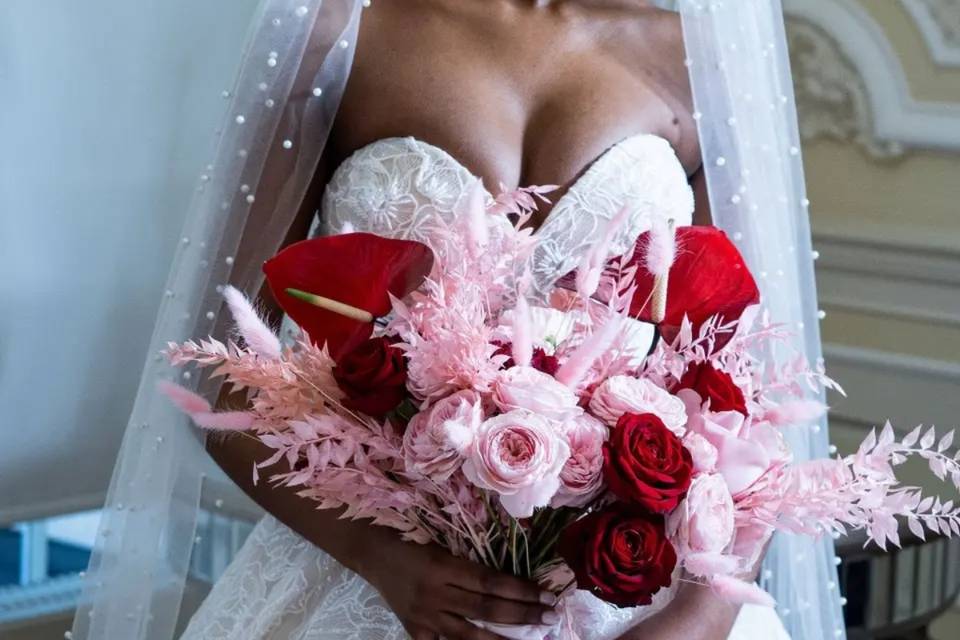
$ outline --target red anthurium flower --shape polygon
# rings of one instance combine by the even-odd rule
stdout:
[[[676,255],[670,270],[665,318],[658,324],[662,334],[668,341],[675,338],[681,326],[684,316],[688,316],[696,331],[710,317],[718,315],[727,320],[738,319],[745,309],[759,301],[759,291],[753,277],[739,252],[723,231],[711,226],[687,226],[676,229]],[[637,267],[635,282],[637,286],[631,309],[631,316],[651,323],[652,301],[655,279],[645,268],[646,248],[650,239],[650,232],[646,232],[637,239],[635,252],[628,264]],[[558,287],[575,289],[575,273],[564,276],[558,283]],[[596,296],[603,298],[603,286]]]
[[[759,291],[755,281],[740,253],[723,231],[711,226],[688,226],[678,228],[676,234],[676,257],[670,270],[665,318],[660,324],[661,333],[669,340],[675,338],[685,315],[689,318],[695,330],[712,316],[718,315],[727,320],[738,319],[745,309],[759,301]],[[642,320],[649,321],[651,309],[649,299],[654,287],[654,278],[642,266],[643,252],[650,232],[640,235],[632,263],[640,262],[635,281],[638,287],[630,313]]]
[[[326,343],[335,361],[370,337],[374,323],[360,321],[314,305],[293,294],[289,290],[299,291],[333,300],[367,312],[374,318],[385,316],[391,309],[389,294],[402,298],[420,286],[433,267],[433,253],[428,247],[418,242],[385,238],[367,233],[352,233],[316,238],[292,244],[266,262],[263,267],[272,292],[279,305],[319,346]]]
[[[676,230],[676,256],[670,270],[665,318],[659,325],[660,333],[668,340],[673,340],[679,332],[684,316],[689,318],[696,332],[709,317],[718,315],[729,321],[740,317],[745,309],[759,301],[759,291],[753,277],[739,252],[723,231],[711,226],[686,226]],[[637,267],[635,281],[637,288],[631,309],[631,316],[646,322],[651,322],[654,277],[646,270],[644,264],[650,232],[646,232],[638,238],[635,251],[628,264]],[[560,288],[575,289],[575,272],[560,278],[557,284]],[[722,336],[718,336],[717,349],[726,344]],[[603,286],[595,297],[603,298]]]

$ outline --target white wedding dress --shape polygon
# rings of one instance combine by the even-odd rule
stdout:
[[[400,640],[408,636],[377,592],[363,579],[268,515],[260,522],[191,621],[181,640]],[[607,221],[626,204],[631,210],[630,222],[615,241],[610,253],[622,254],[656,217],[671,218],[679,225],[690,225],[694,200],[683,169],[668,142],[653,135],[637,135],[615,145],[598,158],[562,196],[536,234],[538,242],[534,257],[534,285],[542,293],[558,278],[576,268],[582,254],[603,229]],[[322,217],[325,232],[334,233],[346,228],[429,242],[435,221],[452,219],[475,178],[461,163],[440,148],[412,138],[391,138],[375,142],[354,153],[336,171],[324,194]],[[570,609],[581,640],[612,640],[670,601],[672,590],[661,590],[650,607],[620,610],[578,590]],[[742,609],[729,640],[790,640],[773,610],[748,605]]]

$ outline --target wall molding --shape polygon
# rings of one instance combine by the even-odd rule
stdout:
[[[831,343],[824,343],[824,352],[828,373],[840,382],[848,394],[846,398],[835,394],[830,397],[831,415],[840,421],[868,426],[882,425],[888,418],[898,429],[907,430],[919,424],[934,424],[946,429],[960,427],[960,364]]]
[[[949,68],[960,67],[960,4],[955,0],[899,0],[904,8],[910,15],[920,32],[928,48],[931,57],[939,66]]]
[[[953,151],[960,150],[960,104],[917,100],[913,97],[901,61],[882,29],[864,9],[853,0],[784,0],[788,32],[793,40],[800,38],[811,45],[816,53],[815,60],[806,65],[801,57],[794,60],[794,80],[800,101],[801,131],[806,130],[808,137],[827,134],[840,135],[825,124],[832,118],[840,118],[843,123],[842,137],[863,144],[869,153],[883,157],[900,155],[906,147],[932,148]],[[804,100],[804,95],[813,96],[813,100]]]
[[[939,249],[814,231],[814,243],[821,256],[817,264],[819,299],[824,306],[952,327],[960,327],[960,250]]]
[[[868,88],[857,67],[844,53],[835,39],[820,26],[806,20],[793,19],[788,22],[787,34],[789,45],[800,132],[804,140],[824,137],[845,142],[853,142],[874,158],[890,158],[902,156],[905,148],[899,142],[880,139],[874,132],[874,115]]]

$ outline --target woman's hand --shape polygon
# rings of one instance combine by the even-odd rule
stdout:
[[[507,624],[552,624],[560,619],[552,607],[556,597],[541,590],[536,583],[502,573],[467,560],[454,557],[440,547],[413,544],[394,539],[377,545],[365,553],[357,569],[380,593],[414,640],[436,640],[442,636],[447,640],[495,640],[502,637],[489,631],[478,628],[466,619]]]
[[[299,496],[297,488],[275,486],[264,482],[253,484],[250,472],[252,463],[269,457],[271,451],[258,441],[247,438],[210,438],[207,443],[208,451],[234,481],[266,510],[306,539],[323,549],[348,568],[359,574],[377,589],[415,640],[435,640],[442,635],[446,640],[495,640],[500,636],[467,623],[467,618],[505,624],[552,624],[557,615],[553,610],[554,596],[543,592],[535,583],[507,575],[451,555],[442,548],[403,542],[396,531],[361,521],[342,519],[336,510],[317,510],[313,500]],[[263,473],[282,473],[289,470],[282,461]]]

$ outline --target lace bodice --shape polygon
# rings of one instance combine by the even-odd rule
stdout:
[[[401,640],[407,634],[378,594],[367,582],[269,516],[261,521],[190,624],[181,640]],[[612,245],[611,255],[623,253],[658,215],[685,226],[691,222],[694,201],[682,167],[667,141],[651,135],[638,135],[616,144],[595,161],[558,201],[538,232],[534,261],[535,285],[542,293],[558,278],[575,268],[587,247],[595,241],[609,219],[627,205],[630,219]],[[372,143],[356,152],[339,167],[328,186],[323,201],[322,231],[333,234],[346,228],[427,242],[437,221],[452,221],[475,179],[465,167],[443,150],[413,138],[389,138]],[[662,608],[672,597],[670,590],[662,590],[649,608],[617,609],[581,590],[569,605],[582,640],[613,640],[640,620]],[[766,617],[762,635],[735,635],[730,638],[779,637]]]
[[[693,199],[683,168],[667,140],[651,135],[638,135],[626,139],[607,150],[578,178],[558,201],[538,231],[533,268],[535,287],[542,292],[561,276],[573,270],[608,221],[626,205],[630,211],[629,221],[612,245],[611,255],[622,254],[656,217],[675,220],[678,226],[691,224]],[[452,221],[476,178],[446,151],[412,137],[382,139],[358,150],[339,167],[329,183],[323,201],[324,233],[337,233],[345,227],[429,243],[431,231],[438,220]]]

